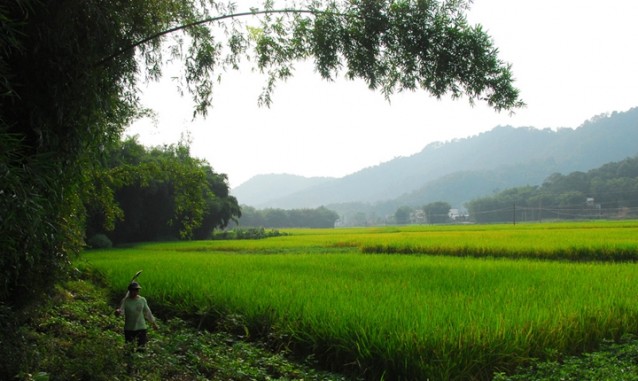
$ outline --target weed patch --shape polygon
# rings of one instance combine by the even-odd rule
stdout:
[[[537,361],[527,367],[519,369],[516,374],[510,375],[503,373],[496,374],[493,381],[553,381],[557,380],[568,381],[594,380],[601,381],[614,381],[618,380],[629,381],[638,381],[638,340],[634,337],[626,336],[619,343],[607,342],[596,352],[566,358],[561,361],[547,361],[543,362]]]

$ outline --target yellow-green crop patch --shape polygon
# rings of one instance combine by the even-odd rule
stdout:
[[[334,367],[348,368],[378,380],[383,374],[386,379],[489,379],[494,371],[510,369],[530,358],[592,349],[604,338],[616,338],[625,333],[638,333],[638,302],[635,290],[638,283],[638,265],[632,262],[614,263],[553,261],[414,255],[361,254],[364,245],[393,244],[407,246],[433,242],[464,248],[468,245],[494,245],[503,250],[510,246],[516,258],[524,241],[550,252],[568,247],[632,247],[637,224],[573,224],[444,228],[409,227],[404,228],[322,230],[290,230],[291,235],[257,241],[216,241],[137,245],[127,249],[88,252],[82,257],[106,274],[112,284],[124,286],[135,271],[145,269],[141,278],[144,294],[155,303],[190,312],[213,315],[242,314],[249,333],[269,329],[298,349],[311,352]]]

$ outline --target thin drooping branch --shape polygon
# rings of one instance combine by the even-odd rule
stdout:
[[[267,14],[310,14],[314,15],[327,13],[324,11],[302,10],[298,9],[280,9],[278,10],[272,10],[250,11],[231,14],[207,18],[178,26],[153,34],[125,47],[121,48],[117,51],[99,61],[95,66],[101,66],[106,64],[110,61],[127,52],[139,46],[168,34],[178,31],[187,29],[196,26],[226,19]]]

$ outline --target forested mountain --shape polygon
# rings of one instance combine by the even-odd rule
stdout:
[[[467,203],[471,220],[480,223],[491,222],[543,220],[550,219],[636,218],[638,214],[638,155],[618,162],[612,162],[586,172],[576,171],[565,175],[557,173],[550,175],[541,185],[510,188],[495,194],[475,199]]]
[[[301,176],[286,174],[268,174],[266,175],[258,175],[253,177],[249,180],[238,187],[232,190],[233,195],[239,199],[248,200],[244,203],[251,205],[266,205],[271,199],[302,191],[335,179],[327,177],[318,177],[308,178]]]
[[[310,208],[324,205],[343,213],[353,214],[358,212],[382,214],[395,211],[397,205],[421,206],[429,202],[446,201],[456,208],[477,197],[491,194],[507,188],[539,184],[552,173],[569,173],[575,171],[586,171],[609,162],[622,160],[638,153],[638,107],[627,111],[595,116],[577,128],[540,129],[525,127],[500,126],[479,135],[442,143],[430,143],[420,152],[408,157],[401,157],[338,179],[325,178],[304,180],[294,177],[295,183],[287,182],[291,179],[278,176],[263,176],[249,181],[232,190],[240,203],[260,208]],[[259,184],[269,184],[271,191]]]

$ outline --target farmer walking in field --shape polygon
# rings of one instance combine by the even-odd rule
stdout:
[[[133,349],[144,347],[147,341],[147,328],[146,321],[147,319],[154,328],[158,329],[155,319],[149,307],[146,299],[139,295],[141,287],[138,282],[131,282],[128,287],[128,292],[122,301],[120,306],[116,311],[116,315],[120,316],[123,312],[125,318],[124,335],[126,344],[132,345]]]

